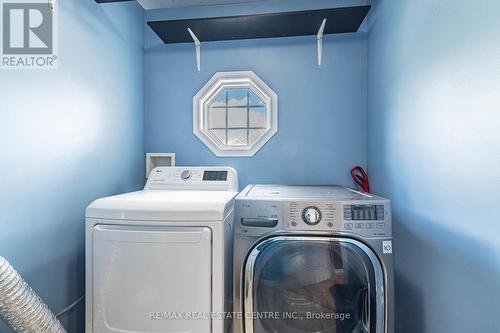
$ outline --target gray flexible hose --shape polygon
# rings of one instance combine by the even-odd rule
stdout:
[[[7,261],[2,257],[0,257],[0,317],[18,333],[67,333],[59,321],[38,296]]]

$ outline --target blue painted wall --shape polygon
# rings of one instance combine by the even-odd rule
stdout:
[[[59,2],[59,70],[0,71],[0,254],[8,259],[56,313],[84,293],[84,208],[96,198],[139,188],[143,183],[143,124],[142,64],[143,60],[143,10],[135,3],[100,6],[93,1],[68,0]],[[83,307],[80,306],[78,319],[74,312],[63,321],[70,332],[83,332]],[[1,322],[0,332],[11,332]]]
[[[185,44],[163,46],[143,23],[143,12],[136,3],[98,5],[91,1],[69,0],[60,2],[60,69],[53,71],[2,71],[0,78],[0,211],[0,255],[6,256],[56,312],[83,293],[83,219],[85,206],[95,198],[139,188],[143,183],[143,151],[176,151],[179,165],[231,165],[239,170],[241,184],[270,182],[322,184],[331,183],[352,184],[348,171],[353,164],[368,164],[375,192],[393,199],[397,296],[397,332],[414,333],[455,332],[499,332],[500,288],[497,277],[500,273],[500,224],[496,213],[500,195],[499,85],[500,81],[500,22],[496,17],[500,4],[494,1],[401,1],[379,0],[371,16],[369,35],[359,34],[325,37],[323,66],[317,69],[314,37],[202,43],[202,73],[196,73],[193,45]],[[192,134],[192,97],[216,71],[253,70],[279,94],[279,132],[252,158],[218,158]],[[145,15],[150,19],[213,16],[362,4],[370,1],[291,0],[228,6],[215,6],[151,11]],[[64,321],[70,332],[83,332],[83,308],[79,308],[79,318],[73,313]],[[0,332],[9,331],[0,322]]]
[[[235,167],[239,173],[241,186],[251,183],[326,184],[352,184],[348,171],[355,164],[366,164],[366,82],[367,73],[366,39],[364,34],[352,34],[338,37],[327,36],[324,43],[324,64],[319,69],[316,63],[316,36],[307,37],[202,43],[202,71],[197,73],[193,44],[164,45],[146,29],[147,47],[145,51],[144,81],[146,124],[146,151],[151,152],[176,152],[178,165],[227,165]],[[192,133],[192,98],[216,71],[252,70],[266,82],[279,96],[279,131],[253,158],[218,158]],[[197,16],[234,15],[244,13],[252,9],[256,12],[301,9],[309,4],[314,7],[319,1],[292,1],[288,2],[273,2],[265,8],[262,4],[202,7],[164,11],[154,11],[146,15],[151,19]],[[342,2],[322,1],[323,7],[335,3],[342,6]]]
[[[468,1],[444,0],[397,1],[385,0],[378,3],[369,35],[368,54],[368,164],[375,191],[393,200],[395,242],[397,309],[397,332],[416,333],[455,332],[500,332],[500,296],[500,223],[498,211],[500,207],[500,109],[500,42],[500,21],[498,17],[500,2],[488,0]]]

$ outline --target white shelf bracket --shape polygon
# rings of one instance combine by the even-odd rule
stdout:
[[[187,28],[187,29],[191,36],[195,44],[196,58],[197,66],[197,70],[200,71],[201,69],[201,44],[199,40],[190,28]]]
[[[48,0],[48,5],[50,10],[53,11],[54,11],[56,0]]]
[[[318,66],[321,66],[322,62],[322,55],[323,41],[323,37],[324,31],[326,24],[326,17],[325,20],[324,18],[317,34],[317,54]]]

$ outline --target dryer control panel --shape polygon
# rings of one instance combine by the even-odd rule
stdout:
[[[159,167],[152,170],[145,186],[144,190],[208,190],[229,191],[238,192],[238,184],[237,173],[233,168],[227,167]]]

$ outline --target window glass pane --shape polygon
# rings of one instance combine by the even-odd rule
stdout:
[[[225,108],[226,104],[226,93],[224,89],[215,99],[210,105],[210,107],[221,107]]]
[[[233,128],[246,129],[248,124],[247,119],[247,108],[245,107],[233,107],[228,109],[228,128]]]
[[[211,131],[219,141],[225,145],[226,143],[226,130],[224,129],[220,130],[211,130]]]
[[[249,89],[249,102],[250,106],[265,106],[265,104],[252,89]]]
[[[209,125],[209,129],[225,129],[226,127],[226,109],[224,108],[210,108],[209,110],[210,114]]]
[[[264,133],[265,129],[249,129],[249,143],[252,144]]]
[[[227,90],[226,88],[228,101],[228,106],[242,106],[246,107],[247,103],[247,100],[248,88],[228,88]]]
[[[266,109],[267,108],[264,107],[260,108],[250,108],[249,113],[249,120],[250,127],[264,127],[267,125],[266,118]]]
[[[264,248],[255,261],[255,270],[253,304],[254,310],[258,313],[278,313],[282,316],[279,320],[262,317],[254,320],[255,332],[289,332],[300,333],[311,332],[334,333],[375,333],[375,306],[369,306],[376,303],[376,292],[373,266],[368,256],[358,247],[350,243],[339,241],[313,241],[285,240],[270,244]]]
[[[238,129],[239,130],[232,129],[228,129],[228,140],[227,144],[230,146],[246,146],[247,144],[247,131],[246,129],[242,130]]]

